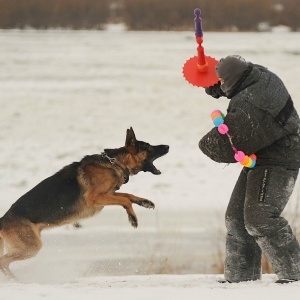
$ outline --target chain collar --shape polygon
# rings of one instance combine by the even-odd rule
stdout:
[[[128,167],[126,165],[115,158],[109,157],[104,151],[103,153],[102,151],[101,156],[109,161],[112,166],[116,168],[121,169],[121,170],[123,174],[124,184],[125,184],[129,181],[129,177],[130,173]]]

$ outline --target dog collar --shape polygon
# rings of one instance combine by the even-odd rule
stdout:
[[[113,167],[117,167],[117,168],[121,169],[121,170],[123,174],[124,184],[126,184],[129,180],[130,173],[128,167],[126,165],[115,158],[110,157],[104,152],[102,152],[101,155],[109,161]]]

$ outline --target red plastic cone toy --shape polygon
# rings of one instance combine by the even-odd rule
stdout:
[[[204,54],[204,49],[202,45],[203,41],[202,20],[200,16],[202,11],[197,7],[194,11],[195,16],[195,29],[196,41],[198,44],[197,51],[199,56],[195,56],[186,61],[183,68],[183,74],[186,80],[191,84],[195,86],[202,87],[208,87],[213,85],[217,83],[218,79],[215,68],[218,62],[216,59],[211,57]]]

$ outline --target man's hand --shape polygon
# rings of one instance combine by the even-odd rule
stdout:
[[[220,80],[218,83],[214,84],[214,85],[207,88],[205,88],[205,92],[209,95],[213,97],[218,99],[219,97],[226,96],[224,92],[221,89],[220,84]]]

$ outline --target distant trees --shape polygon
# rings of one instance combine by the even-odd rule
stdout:
[[[269,22],[270,18],[270,13],[272,9],[272,0],[242,0],[238,1],[234,0],[224,0],[220,1],[216,0],[201,0],[203,13],[203,18],[206,23],[206,30],[234,30],[250,31],[257,30],[258,24],[265,22]]]
[[[192,22],[194,8],[198,7],[202,10],[203,26],[206,31],[225,31],[230,30],[255,31],[260,23],[267,23],[271,26],[282,25],[286,25],[295,30],[300,30],[300,9],[299,0],[204,0],[120,0],[123,8],[123,20],[130,29],[137,30],[161,30],[189,28],[193,26]]]
[[[201,6],[201,1],[197,0],[125,0],[121,0],[123,20],[129,29],[138,30],[173,30],[193,27],[193,10],[197,7]]]
[[[224,31],[231,30],[252,31],[257,30],[259,23],[266,23],[271,26],[282,25],[288,26],[295,30],[300,30],[300,9],[299,0],[183,0],[0,0],[0,28],[23,28],[27,27],[42,28],[53,28],[57,27],[77,29],[86,28],[92,28],[101,29],[106,22],[123,22],[130,30],[190,30],[193,26],[193,11],[197,6],[202,10],[203,24],[205,31]]]
[[[282,6],[279,6],[279,9],[273,11],[272,17],[273,19],[276,23],[275,25],[285,25],[291,27],[295,32],[296,30],[300,31],[300,5],[299,0],[282,0]]]
[[[0,0],[0,28],[20,28],[31,27],[40,29],[43,28],[54,28],[58,27],[75,29],[86,28],[100,28],[107,22],[110,15],[110,0]]]

